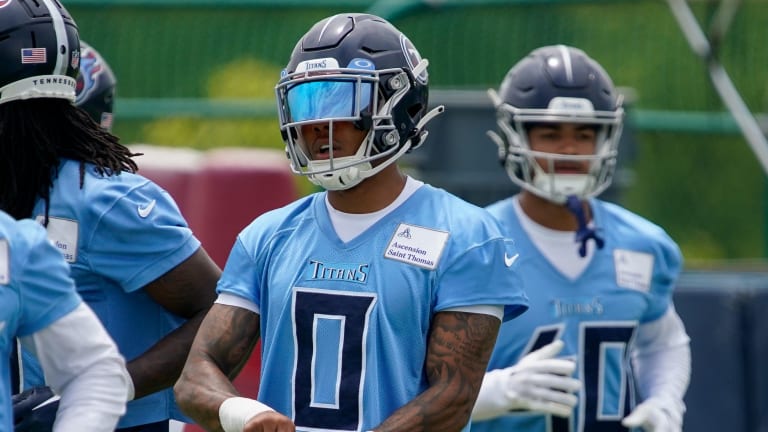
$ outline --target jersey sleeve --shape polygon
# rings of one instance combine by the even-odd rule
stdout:
[[[19,289],[21,308],[18,336],[25,336],[36,332],[74,310],[82,301],[75,288],[74,283],[69,276],[69,266],[63,259],[61,254],[47,239],[45,228],[31,220],[18,221],[19,230],[9,252],[11,256],[10,264],[14,272],[11,277],[12,281]]]
[[[497,237],[482,243],[472,245],[450,262],[445,272],[439,276],[437,289],[436,310],[473,305],[504,305],[504,321],[514,318],[528,309],[528,300],[523,290],[522,280],[516,270],[516,263],[519,256],[513,240]]]
[[[646,315],[643,321],[648,322],[656,320],[665,314],[669,308],[672,301],[672,296],[674,288],[682,268],[683,261],[681,251],[675,242],[663,232],[660,236],[654,252],[655,257],[651,290],[650,291],[650,306]]]
[[[111,183],[95,197],[89,210],[94,218],[92,231],[84,233],[86,245],[88,262],[93,271],[118,282],[126,292],[134,291],[155,280],[191,256],[200,246],[200,242],[193,235],[172,197],[154,183],[135,175],[136,183]]]
[[[229,254],[217,286],[217,294],[227,293],[243,298],[253,303],[259,308],[263,307],[261,297],[265,282],[269,275],[272,257],[280,251],[286,248],[291,249],[294,244],[286,244],[286,235],[293,231],[293,219],[302,212],[305,207],[313,202],[311,196],[295,202],[289,206],[264,213],[257,217],[239,233]]]
[[[249,248],[244,244],[244,240],[241,233],[237,238],[228,258],[217,286],[217,294],[227,293],[247,299],[260,307],[259,283],[256,261],[249,252]]]

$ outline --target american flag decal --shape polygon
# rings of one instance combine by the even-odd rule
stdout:
[[[47,60],[46,55],[46,48],[21,48],[21,64],[31,64],[46,63]]]
[[[104,129],[108,131],[112,130],[113,118],[113,114],[108,112],[105,112],[101,114],[101,119],[100,126]]]

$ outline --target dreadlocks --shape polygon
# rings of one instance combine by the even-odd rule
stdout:
[[[85,173],[85,162],[94,164],[98,173],[105,176],[116,175],[123,171],[136,172],[138,167],[131,157],[138,156],[119,142],[117,137],[99,127],[84,111],[65,99],[39,98],[13,101],[0,105],[0,208],[18,219],[31,217],[36,200],[41,197],[45,202],[45,222],[47,223],[51,188],[57,175],[61,159],[80,161],[80,186],[82,189]]]

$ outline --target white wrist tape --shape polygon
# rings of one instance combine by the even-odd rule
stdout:
[[[232,397],[225,400],[219,407],[219,418],[222,428],[226,432],[242,432],[246,423],[255,416],[264,412],[274,411],[272,408],[258,401],[252,399],[240,397]]]

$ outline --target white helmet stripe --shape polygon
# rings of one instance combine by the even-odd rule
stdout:
[[[320,32],[319,31],[318,39],[316,40],[320,41],[325,33],[325,32],[333,21],[337,18],[343,15],[344,14],[338,14],[336,15],[335,15],[329,19],[327,21]]]
[[[53,0],[42,0],[43,3],[48,10],[53,22],[55,32],[57,41],[56,48],[56,64],[52,73],[55,75],[66,75],[68,64],[68,57],[70,54],[70,49],[68,45],[68,41],[64,19],[59,9]],[[61,49],[62,45],[65,49]]]
[[[563,45],[559,45],[558,47],[562,55],[564,66],[565,73],[568,81],[571,82],[573,81],[573,72],[572,61],[571,57],[570,52],[567,47]]]

